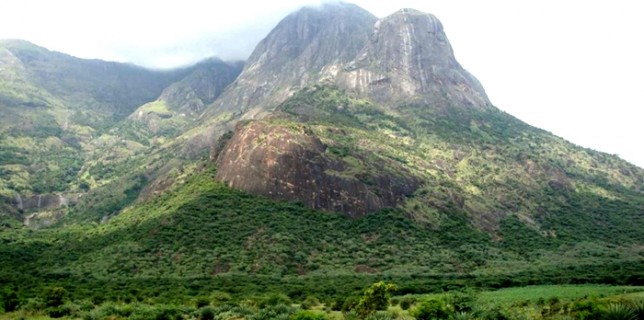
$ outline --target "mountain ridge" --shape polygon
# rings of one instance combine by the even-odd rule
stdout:
[[[139,106],[129,102],[127,110],[98,130],[83,124],[83,134],[68,137],[58,118],[31,111],[64,106],[64,98],[30,82],[20,98],[36,104],[16,107],[26,118],[37,115],[30,124],[35,130],[0,132],[3,204],[0,208],[0,255],[0,282],[14,286],[27,298],[47,286],[64,286],[77,298],[108,282],[139,297],[197,296],[221,289],[240,296],[277,289],[299,296],[349,294],[357,284],[386,278],[400,283],[406,293],[466,286],[492,287],[544,283],[641,283],[644,235],[644,170],[615,156],[584,149],[522,121],[492,106],[479,82],[458,64],[439,20],[427,14],[405,9],[380,20],[351,4],[301,10],[286,18],[259,46],[247,64],[222,64],[215,60],[182,74]],[[67,192],[83,194],[62,208],[30,211],[26,208],[38,199],[53,203]],[[13,191],[34,191],[44,187],[37,197]],[[31,88],[49,104],[30,98]],[[33,163],[32,158],[48,160],[47,166]]]

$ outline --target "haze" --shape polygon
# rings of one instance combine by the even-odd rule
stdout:
[[[638,1],[476,1],[422,1],[418,0],[380,1],[356,0],[355,3],[382,18],[402,7],[410,7],[435,14],[442,21],[459,62],[481,81],[495,106],[535,126],[542,128],[582,146],[615,154],[644,168],[644,149],[641,141],[644,136],[644,116],[640,75],[644,74],[644,43],[641,39],[644,22],[640,17],[642,6]],[[193,63],[210,55],[227,60],[245,59],[256,45],[285,15],[303,5],[320,5],[319,1],[308,0],[207,2],[194,0],[174,1],[62,1],[13,0],[0,2],[0,39],[15,38],[24,39],[47,48],[80,57],[129,62],[152,68],[170,68]]]

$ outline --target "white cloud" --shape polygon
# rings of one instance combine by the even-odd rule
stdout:
[[[641,141],[644,137],[644,108],[641,96],[641,76],[644,72],[644,43],[641,39],[644,22],[639,16],[643,10],[638,0],[607,1],[555,0],[529,1],[495,0],[404,0],[390,1],[356,0],[357,4],[379,16],[384,16],[406,6],[433,13],[441,19],[458,59],[462,65],[481,80],[491,99],[497,106],[531,124],[545,129],[583,146],[619,155],[644,168],[644,149]],[[169,67],[189,63],[214,54],[224,59],[241,59],[247,57],[256,43],[285,15],[305,4],[318,4],[326,1],[314,0],[254,1],[242,0],[221,2],[196,0],[166,1],[7,0],[0,2],[0,38],[22,38],[51,49],[82,57],[131,62],[150,67]]]

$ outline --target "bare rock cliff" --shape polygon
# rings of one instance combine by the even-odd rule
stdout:
[[[218,158],[218,168],[216,179],[227,182],[230,187],[247,191],[251,193],[269,196],[276,199],[301,201],[312,208],[330,211],[342,212],[352,217],[359,216],[374,212],[386,207],[392,207],[401,202],[406,195],[411,195],[419,185],[418,179],[408,176],[392,176],[382,172],[375,172],[369,185],[357,177],[346,174],[347,164],[340,159],[329,156],[323,143],[303,126],[295,128],[259,121],[254,121],[244,125],[238,125],[236,132]]]
[[[378,102],[397,105],[404,103],[419,103],[440,108],[456,106],[482,108],[492,108],[481,84],[457,62],[441,23],[435,16],[411,9],[403,9],[376,22],[369,40],[358,56],[346,65],[330,65],[322,72],[337,85],[359,95],[369,97]]]
[[[284,18],[257,46],[249,58],[242,73],[224,94],[205,112],[204,117],[215,116],[224,112],[233,112],[246,118],[256,118],[265,115],[295,91],[318,81],[320,70],[330,64],[344,64],[353,60],[367,42],[371,29],[377,18],[363,9],[352,4],[338,3],[334,4],[325,4],[318,8],[306,7]]]

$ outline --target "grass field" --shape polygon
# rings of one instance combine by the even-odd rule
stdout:
[[[494,291],[489,291],[481,292],[478,298],[477,302],[481,304],[492,305],[510,305],[518,302],[527,301],[531,303],[535,303],[542,299],[547,301],[555,298],[561,300],[570,300],[588,297],[600,298],[616,296],[627,295],[634,298],[639,297],[644,297],[644,287],[640,286],[619,286],[597,285],[544,285],[540,286],[532,286],[513,288],[506,288]]]

